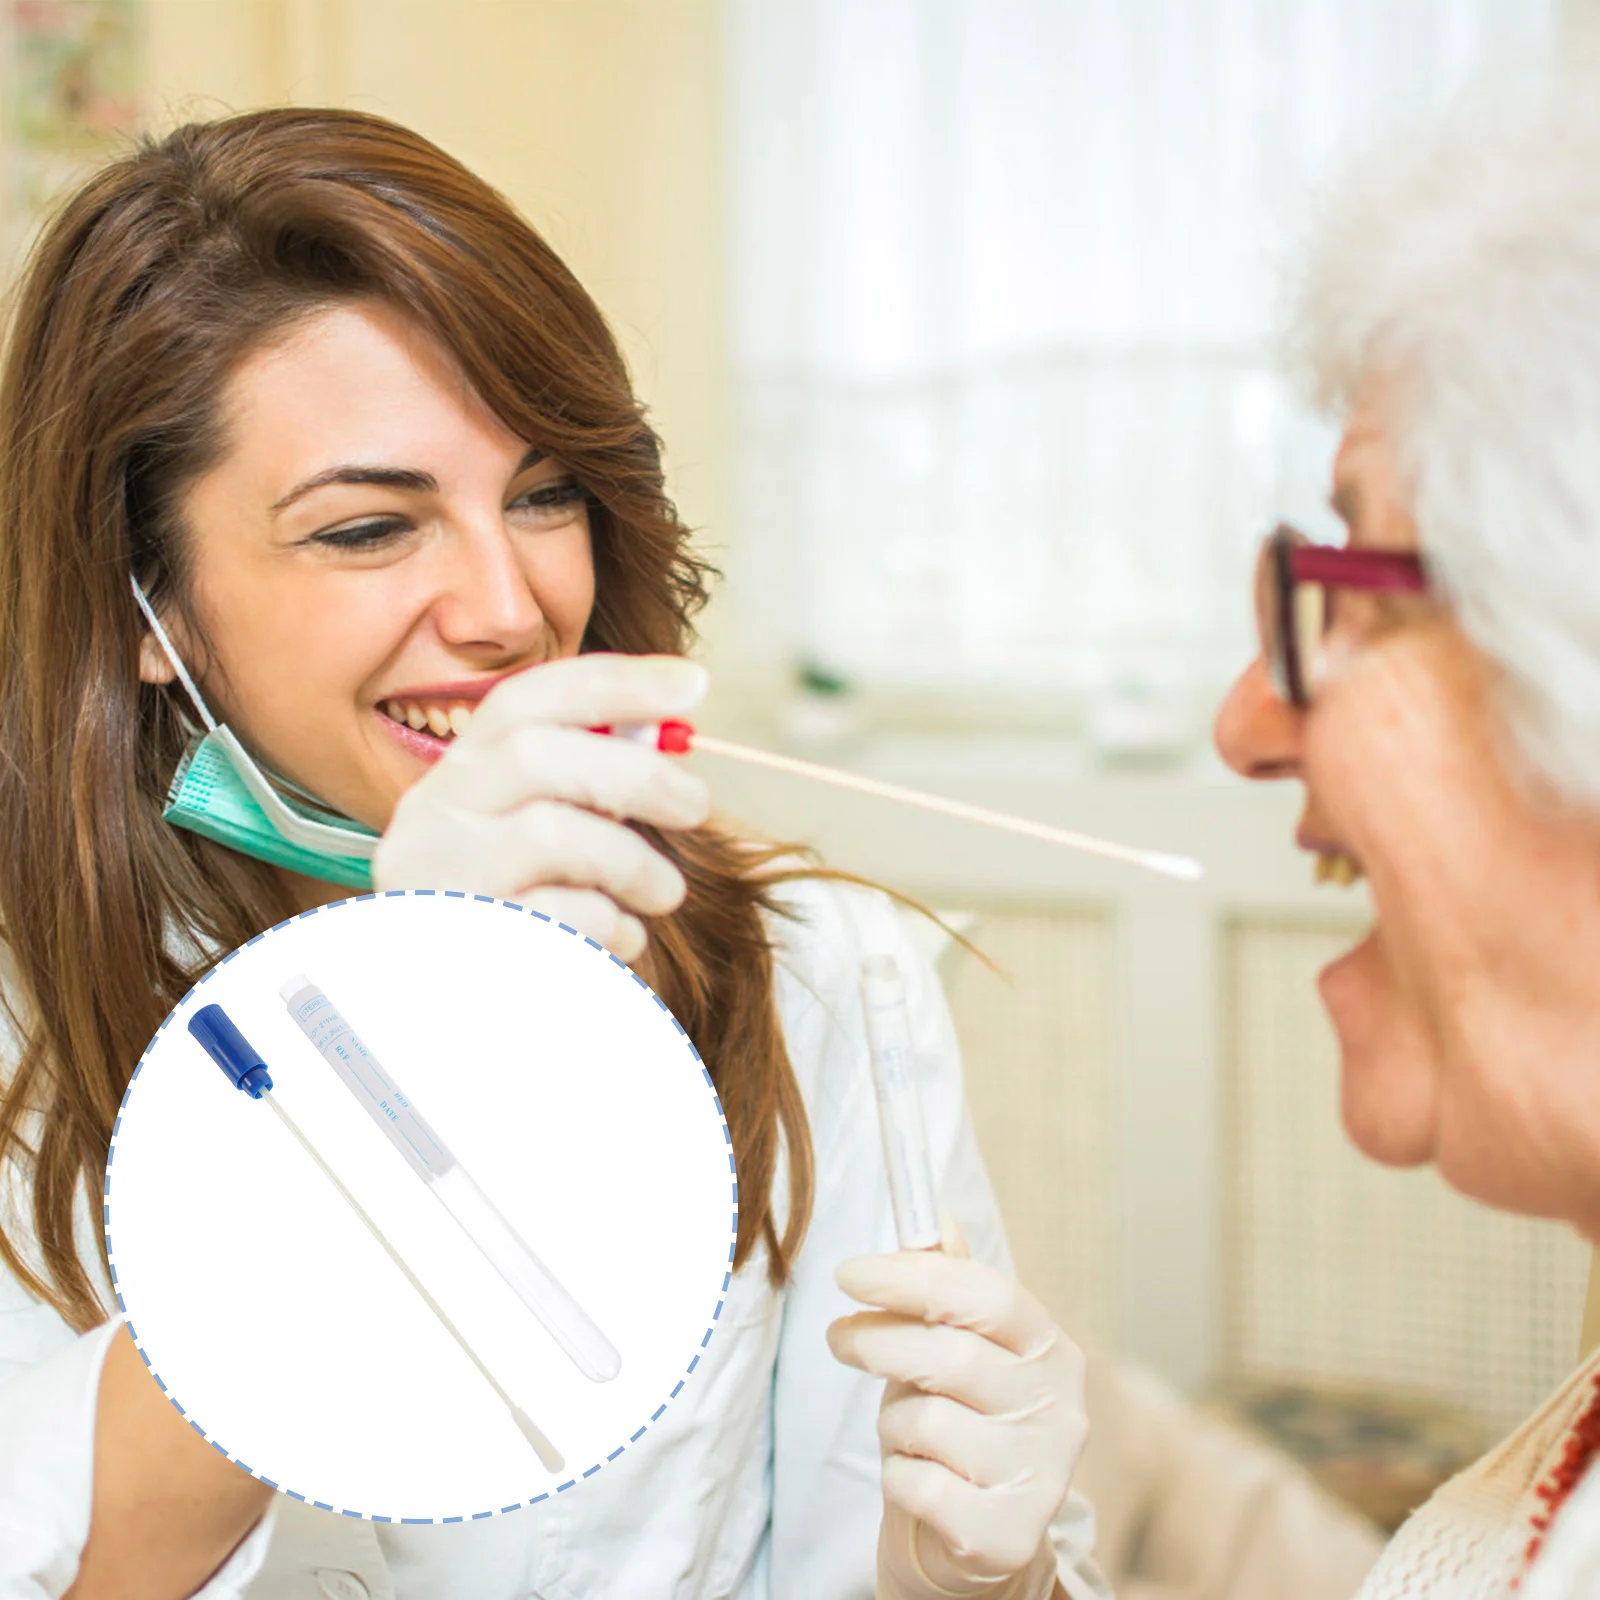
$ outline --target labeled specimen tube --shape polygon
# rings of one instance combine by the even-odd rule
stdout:
[[[607,1382],[621,1371],[621,1357],[613,1344],[500,1213],[322,991],[304,975],[294,975],[281,986],[280,994],[298,1026],[396,1149],[583,1374],[594,1382]]]
[[[903,978],[892,956],[870,956],[861,964],[861,988],[882,1141],[899,1246],[905,1251],[938,1248],[941,1240],[936,1186],[915,1078],[915,1057]]]

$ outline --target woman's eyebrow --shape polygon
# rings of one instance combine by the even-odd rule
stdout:
[[[415,492],[438,492],[438,482],[431,474],[415,469],[354,465],[340,465],[318,473],[298,484],[269,508],[271,514],[276,515],[304,496],[322,487],[337,484],[347,484],[376,486]]]
[[[438,493],[438,481],[430,474],[417,469],[396,468],[348,464],[327,469],[299,483],[269,508],[271,514],[276,515],[304,496],[322,487],[339,484],[376,486],[421,493]],[[517,466],[514,476],[520,476],[545,460],[547,452],[534,445],[527,450]]]

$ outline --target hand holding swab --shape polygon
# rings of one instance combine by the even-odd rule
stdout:
[[[1174,878],[1193,882],[1203,876],[1203,866],[1193,858],[1129,846],[797,758],[785,756],[701,734],[687,723],[672,721],[638,727],[593,729],[650,744],[666,754],[707,753],[767,768],[1105,858],[1123,861]]]

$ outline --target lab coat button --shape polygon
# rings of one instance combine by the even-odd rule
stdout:
[[[315,1568],[313,1573],[324,1596],[331,1600],[367,1600],[371,1593],[367,1585],[357,1574],[346,1570]]]

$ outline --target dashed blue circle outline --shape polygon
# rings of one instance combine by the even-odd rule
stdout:
[[[738,1180],[729,1124],[711,1076],[687,1031],[646,981],[595,940],[541,912],[509,900],[463,891],[398,889],[353,895],[300,913],[255,936],[211,966],[170,1011],[147,1046],[133,1072],[113,1126],[106,1167],[103,1198],[103,1223],[112,1283],[121,1317],[144,1363],[171,1405],[196,1433],[216,1451],[269,1487],[309,1506],[355,1519],[395,1525],[440,1525],[482,1520],[538,1505],[576,1487],[641,1439],[675,1400],[700,1363],[726,1303],[737,1242],[738,1220]],[[349,904],[407,896],[458,899],[491,904],[543,921],[591,946],[629,974],[668,1017],[687,1046],[712,1097],[728,1151],[732,1201],[732,1220],[727,1265],[719,1298],[696,1354],[667,1396],[648,1419],[623,1445],[561,1484],[527,1500],[481,1512],[437,1518],[392,1517],[333,1506],[297,1492],[255,1470],[203,1429],[174,1397],[152,1363],[130,1319],[120,1290],[111,1235],[111,1175],[117,1137],[133,1086],[163,1032],[183,1005],[235,956],[293,923]]]

